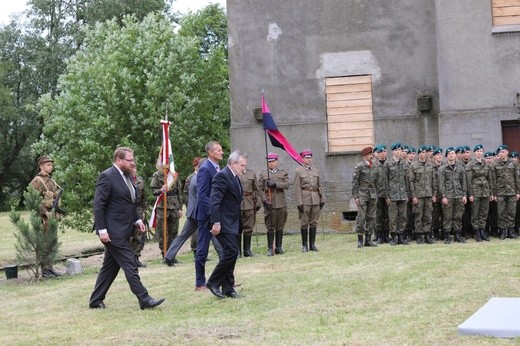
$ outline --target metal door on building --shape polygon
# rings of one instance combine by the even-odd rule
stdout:
[[[509,152],[516,151],[520,152],[520,121],[502,121],[502,132],[503,144],[508,145]]]

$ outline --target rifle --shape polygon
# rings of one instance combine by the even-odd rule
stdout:
[[[51,211],[54,213],[55,212],[56,212],[64,216],[66,215],[66,211],[59,206],[59,201],[61,197],[64,190],[65,189],[60,189],[58,193],[53,202]]]

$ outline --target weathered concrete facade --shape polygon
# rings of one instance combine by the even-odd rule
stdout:
[[[411,145],[432,144],[443,146],[482,143],[489,148],[496,148],[501,142],[501,120],[515,120],[519,118],[517,94],[520,90],[520,34],[492,35],[490,0],[403,0],[399,1],[377,0],[367,1],[341,0],[227,0],[231,99],[231,138],[233,146],[249,153],[249,166],[255,170],[265,169],[265,150],[263,125],[254,118],[254,109],[259,107],[262,90],[278,127],[297,149],[311,148],[314,153],[314,163],[320,170],[325,184],[328,201],[323,214],[324,228],[340,230],[349,229],[349,223],[343,222],[344,214],[356,210],[351,200],[351,181],[353,168],[360,158],[357,153],[327,153],[327,124],[325,90],[325,78],[366,74],[372,75],[372,100],[376,143],[388,143],[398,140]],[[279,152],[281,166],[289,171],[291,180],[296,164],[285,154],[268,143],[269,151]],[[419,111],[417,99],[425,94],[432,99],[431,110]],[[287,229],[297,229],[296,210],[294,206]]]

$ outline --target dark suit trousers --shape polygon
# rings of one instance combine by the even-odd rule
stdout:
[[[138,298],[140,305],[142,305],[151,299],[146,289],[143,285],[138,274],[138,269],[134,254],[128,239],[123,239],[111,238],[111,242],[106,244],[103,264],[97,277],[95,287],[90,299],[90,304],[96,304],[103,301],[111,285],[117,276],[120,268],[124,271],[126,278],[131,290]]]
[[[176,257],[178,252],[183,245],[198,229],[198,225],[196,220],[188,217],[186,220],[180,235],[175,238],[169,248],[166,254],[165,258],[171,261]],[[210,237],[216,250],[221,258],[222,248],[218,242],[215,237]]]
[[[221,287],[221,291],[225,294],[228,294],[234,291],[234,271],[239,252],[239,247],[237,241],[237,237],[235,234],[227,233],[221,233],[216,236],[223,248],[224,254],[222,258],[220,259],[213,272],[208,280],[208,284],[212,286]]]

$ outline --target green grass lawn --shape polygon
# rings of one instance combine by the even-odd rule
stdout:
[[[141,311],[122,274],[116,279],[105,301],[108,308],[102,311],[88,309],[88,302],[99,267],[84,267],[83,275],[22,283],[11,280],[0,279],[3,321],[0,325],[1,344],[23,344],[90,345],[94,344],[197,345],[339,345],[343,344],[354,345],[457,345],[516,344],[516,340],[463,336],[457,335],[457,327],[492,297],[520,297],[519,265],[516,257],[520,250],[520,240],[493,240],[488,243],[477,243],[470,240],[467,244],[391,246],[357,249],[355,235],[334,234],[320,235],[317,240],[318,253],[301,253],[299,236],[285,236],[285,255],[266,257],[265,236],[260,236],[260,248],[253,237],[255,257],[238,259],[235,279],[243,285],[237,289],[245,298],[219,300],[207,292],[194,292],[194,267],[191,253],[185,253],[178,257],[183,263],[173,268],[167,267],[158,259],[148,262],[148,267],[140,270],[141,279],[154,298],[165,297],[167,301],[155,310]],[[60,234],[63,254],[73,244],[97,245],[96,237],[91,234],[70,234]],[[4,240],[0,245],[2,261],[13,254],[5,239],[14,241],[1,213],[0,234]],[[206,264],[209,274],[216,263],[215,259]]]

